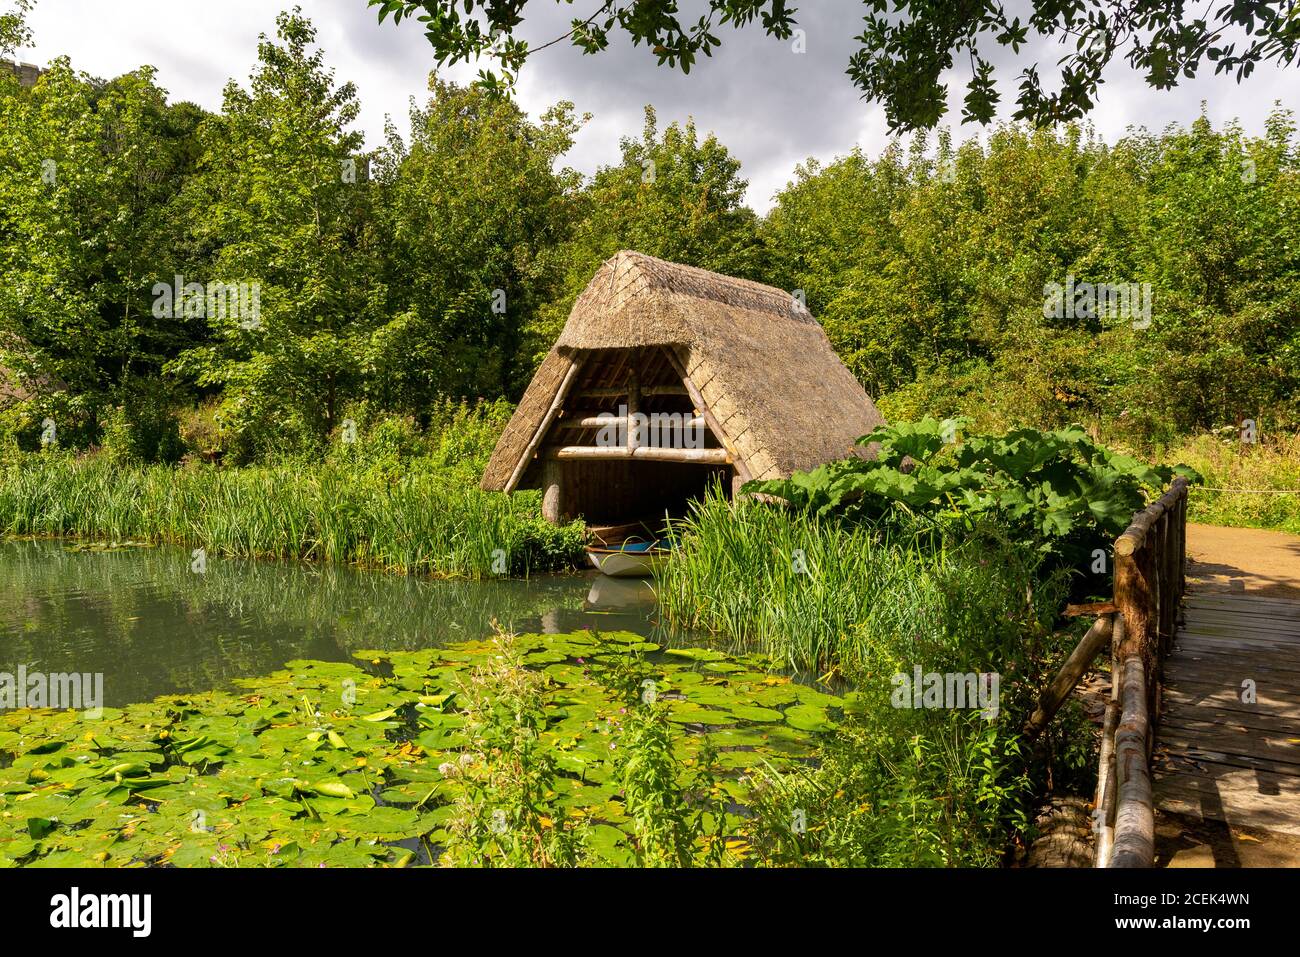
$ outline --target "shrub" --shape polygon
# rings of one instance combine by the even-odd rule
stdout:
[[[188,456],[203,462],[215,463],[220,461],[225,451],[225,443],[217,417],[219,406],[218,400],[210,399],[178,414],[178,426],[182,442]]]
[[[1300,434],[1264,434],[1258,444],[1242,444],[1234,427],[1219,434],[1205,434],[1187,441],[1169,454],[1187,461],[1203,474],[1205,487],[1196,489],[1189,506],[1189,521],[1209,524],[1278,529],[1300,535]],[[1225,489],[1242,489],[1250,491],[1221,491]]]
[[[176,464],[185,453],[185,445],[180,432],[179,420],[162,391],[153,389],[129,390],[122,404],[108,407],[101,412],[100,421],[101,425],[100,446],[109,459],[117,464],[136,463]]]
[[[482,472],[513,411],[513,405],[500,398],[492,402],[481,401],[475,404],[443,402],[438,405],[431,414],[430,434],[436,438],[435,464],[440,467],[461,466],[476,473]]]
[[[1149,466],[1135,458],[1102,448],[1079,425],[1049,432],[1020,427],[1001,434],[960,436],[965,419],[927,419],[881,426],[859,440],[859,445],[875,450],[871,458],[851,458],[793,474],[790,478],[747,483],[744,490],[776,497],[820,517],[839,517],[848,520],[887,521],[918,514],[943,525],[970,526],[981,519],[995,520],[1066,564],[1079,568],[1094,549],[1105,546],[1126,527],[1133,516],[1177,474],[1198,480],[1197,472],[1186,467]]]
[[[765,770],[756,774],[754,812],[747,834],[759,859],[768,865],[907,867],[930,866],[996,866],[1003,856],[1009,832],[1025,828],[1030,787],[1017,739],[976,715],[893,710],[885,707],[846,723],[825,743],[818,767],[780,773]]]

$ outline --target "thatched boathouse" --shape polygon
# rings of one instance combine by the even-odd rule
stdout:
[[[791,292],[624,250],[605,262],[576,302],[558,340],[538,370],[495,449],[481,484],[486,490],[544,489],[544,516],[557,522],[581,515],[592,526],[623,524],[682,514],[686,504],[719,478],[730,493],[746,480],[781,477],[859,452],[854,441],[883,422],[871,399],[835,354],[822,328]]]

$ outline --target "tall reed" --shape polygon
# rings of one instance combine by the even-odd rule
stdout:
[[[818,674],[834,671],[853,684],[852,701],[815,767],[755,772],[759,795],[749,834],[759,859],[766,863],[890,866],[986,866],[999,862],[1010,834],[1026,827],[1036,784],[1018,740],[1023,720],[1054,666],[1074,639],[1050,630],[1067,590],[1062,572],[1045,574],[1035,544],[1009,540],[994,526],[948,538],[926,525],[843,525],[786,509],[744,502],[734,504],[712,494],[678,525],[679,547],[659,581],[663,614],[675,623],[712,630],[739,645],[765,650],[793,668]],[[900,677],[912,678],[917,667],[927,676],[985,675],[999,679],[991,710],[973,710],[973,701],[922,702],[896,695]]]
[[[833,668],[854,679],[891,670],[903,662],[923,662],[939,671],[989,671],[1000,659],[1019,656],[1027,636],[1045,635],[1064,594],[1062,580],[1037,581],[1038,557],[1033,548],[1007,542],[988,529],[955,546],[930,536],[835,524],[770,506],[742,503],[734,505],[712,494],[677,526],[681,544],[658,582],[663,614],[676,624],[711,631],[773,655],[795,669],[822,672]]]
[[[581,558],[582,532],[578,525],[555,529],[541,519],[536,493],[507,496],[485,492],[434,472],[409,474],[393,483],[331,464],[309,469],[285,465],[223,470],[213,468],[121,467],[99,457],[77,459],[58,454],[38,456],[0,471],[0,533],[160,542],[199,547],[228,556],[290,558],[363,564],[401,572],[475,578],[562,568]]]

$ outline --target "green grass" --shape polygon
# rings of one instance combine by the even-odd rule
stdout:
[[[1300,436],[1281,438],[1245,446],[1232,437],[1226,439],[1213,435],[1201,435],[1162,455],[1166,461],[1182,461],[1196,468],[1204,478],[1203,486],[1194,487],[1190,498],[1189,521],[1206,524],[1274,529],[1300,535]],[[1219,491],[1222,489],[1243,489],[1252,491]]]
[[[581,557],[582,527],[556,528],[541,520],[537,493],[511,496],[483,492],[460,476],[415,470],[395,481],[334,464],[315,466],[285,465],[222,469],[210,467],[117,466],[101,455],[76,459],[59,454],[30,456],[0,471],[0,534],[66,536],[117,541],[151,541],[202,548],[219,555],[352,563],[405,573],[475,578],[567,567]]]

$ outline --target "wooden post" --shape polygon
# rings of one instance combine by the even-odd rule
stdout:
[[[1149,716],[1143,655],[1134,653],[1123,658],[1121,664],[1121,717],[1115,733],[1115,749],[1118,797],[1111,867],[1151,867],[1154,860],[1154,807],[1148,760]]]
[[[1115,566],[1114,599],[1119,613],[1124,616],[1125,624],[1123,638],[1124,646],[1118,649],[1122,658],[1134,653],[1141,653],[1146,646],[1150,630],[1150,613],[1152,601],[1149,562],[1149,549],[1142,547],[1126,553],[1121,550],[1125,543],[1122,536],[1117,542],[1115,552]]]
[[[627,422],[627,448],[631,451],[635,451],[642,443],[642,439],[639,426],[639,416],[641,401],[641,392],[637,373],[634,369],[630,371],[627,398]]]
[[[567,520],[563,481],[563,464],[548,457],[542,464],[542,515],[545,520],[553,524],[562,524]]]
[[[1151,538],[1152,552],[1152,575],[1154,582],[1153,594],[1156,599],[1156,619],[1158,631],[1153,653],[1158,658],[1165,658],[1166,643],[1169,638],[1169,551],[1169,511],[1166,507],[1165,514],[1160,516]]]
[[[1165,655],[1174,650],[1174,632],[1178,630],[1178,610],[1183,598],[1178,582],[1178,502],[1175,506],[1165,513],[1167,524],[1165,531],[1165,601],[1170,603],[1165,615],[1166,622],[1169,632],[1165,637]]]
[[[1102,868],[1110,866],[1114,832],[1115,778],[1114,737],[1119,715],[1119,706],[1113,695],[1111,700],[1106,703],[1100,747],[1098,782],[1095,799],[1094,831],[1096,838],[1094,867]]]
[[[1181,543],[1180,556],[1180,578],[1184,593],[1186,586],[1186,568],[1187,556],[1186,533],[1186,513],[1188,506],[1188,497],[1190,493],[1187,488],[1184,488],[1182,503],[1183,514],[1181,523],[1183,531]]]

